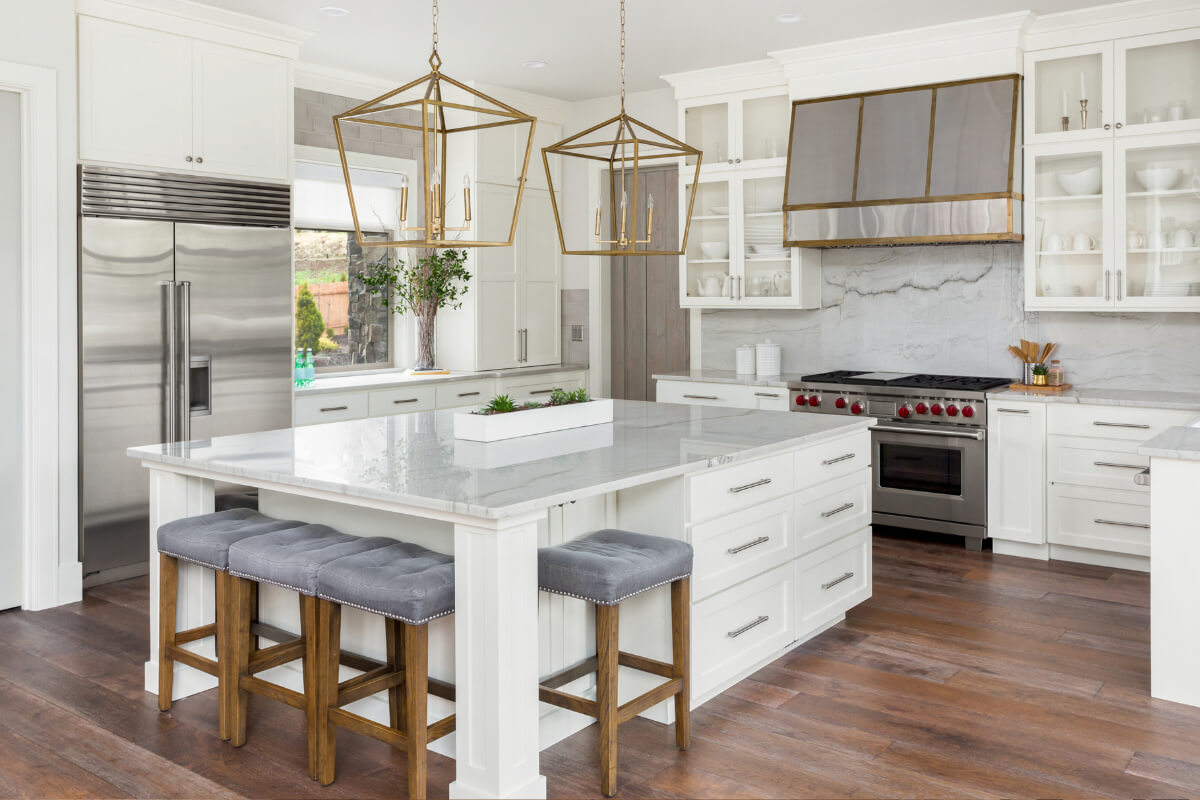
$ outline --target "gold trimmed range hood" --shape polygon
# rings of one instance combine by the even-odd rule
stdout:
[[[809,247],[1022,241],[1021,215],[1020,75],[1015,74],[793,102],[784,202],[786,246]]]

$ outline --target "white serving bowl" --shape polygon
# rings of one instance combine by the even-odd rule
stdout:
[[[1056,177],[1059,185],[1067,195],[1093,195],[1098,194],[1101,188],[1101,168],[1097,166],[1088,168],[1075,172],[1059,172]]]
[[[729,252],[729,246],[727,242],[701,242],[700,247],[701,251],[707,259],[719,260],[728,258]]]
[[[1138,181],[1148,191],[1162,191],[1172,189],[1178,181],[1182,174],[1182,170],[1174,167],[1153,167],[1134,171]]]

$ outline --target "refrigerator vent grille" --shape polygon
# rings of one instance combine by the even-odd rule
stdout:
[[[206,177],[130,170],[81,165],[79,180],[80,213],[84,216],[113,217],[269,227],[291,227],[291,189],[286,185],[256,183]]]

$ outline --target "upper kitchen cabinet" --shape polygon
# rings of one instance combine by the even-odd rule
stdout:
[[[1200,130],[1200,29],[1194,29],[1120,39],[1115,42],[1114,70],[1115,102],[1118,135]]]
[[[1025,58],[1026,95],[1025,144],[1070,141],[1111,137],[1113,129],[1113,42],[1101,42],[1026,53]],[[1082,100],[1086,100],[1086,120],[1083,112]]]
[[[701,171],[729,170],[741,166],[784,166],[786,161],[790,104],[786,89],[780,87],[698,98],[680,103],[680,126],[685,141],[703,152]],[[695,165],[695,157],[688,157],[687,164]]]
[[[288,180],[291,131],[291,64],[283,57],[90,16],[79,16],[79,157],[82,161],[283,181]]]

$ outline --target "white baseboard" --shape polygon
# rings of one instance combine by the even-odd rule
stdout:
[[[1049,560],[1049,546],[1045,544],[1035,544],[997,539],[992,538],[992,550],[994,554],[1022,557],[1043,560]]]
[[[1146,572],[1150,570],[1150,557],[1132,555],[1054,544],[1034,544],[996,539],[992,539],[993,554],[1015,556],[1045,561],[1052,559],[1100,566]]]

